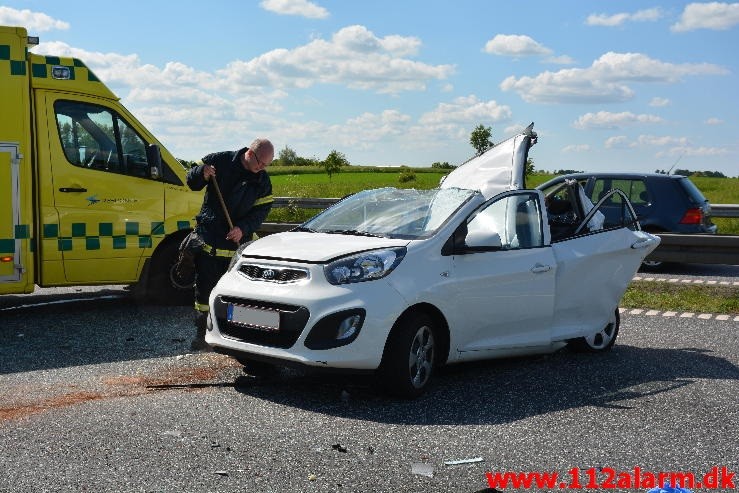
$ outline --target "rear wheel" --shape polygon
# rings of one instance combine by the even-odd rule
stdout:
[[[575,339],[569,341],[568,345],[573,349],[580,352],[590,352],[595,353],[610,350],[614,344],[618,335],[620,324],[620,317],[618,307],[614,312],[605,326],[599,331],[591,335]]]
[[[385,388],[392,394],[402,398],[415,398],[422,394],[427,388],[435,368],[438,350],[437,328],[431,318],[424,314],[416,313],[403,318],[391,333],[387,345],[380,372]]]

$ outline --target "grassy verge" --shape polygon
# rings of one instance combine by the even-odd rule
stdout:
[[[728,314],[739,315],[739,287],[733,286],[709,285],[683,285],[665,282],[645,281],[634,281],[629,286],[620,304],[624,308],[642,308],[666,311]]]

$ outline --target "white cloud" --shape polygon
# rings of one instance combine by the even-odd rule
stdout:
[[[640,10],[634,13],[621,13],[609,15],[603,14],[592,14],[587,17],[585,24],[593,26],[601,26],[610,27],[619,26],[629,21],[635,22],[654,21],[659,20],[662,16],[662,11],[658,8],[652,8],[650,9]]]
[[[323,19],[329,17],[329,11],[313,2],[305,0],[264,0],[259,4],[264,9],[282,15],[294,15],[316,19]]]
[[[604,142],[604,146],[606,149],[619,148],[624,148],[628,147],[628,137],[621,135],[617,136],[610,137]]]
[[[705,146],[697,147],[686,147],[678,146],[667,150],[658,152],[656,153],[656,157],[660,158],[665,157],[683,156],[694,157],[706,157],[723,156],[729,154],[729,150],[721,147],[709,147]]]
[[[484,50],[487,53],[496,55],[516,57],[529,56],[543,56],[551,54],[552,50],[540,44],[530,37],[525,35],[510,35],[498,34],[486,43]]]
[[[739,24],[739,3],[708,2],[710,3],[693,3],[686,5],[679,21],[670,27],[673,32],[684,32],[699,29],[722,30],[728,30]]]
[[[490,123],[497,123],[511,119],[512,113],[510,107],[503,105],[499,105],[495,100],[485,101],[481,101],[474,95],[463,97],[459,97],[455,99],[450,103],[441,103],[433,110],[424,114],[420,117],[419,122],[424,125],[441,125],[450,123],[467,125],[481,122]]]
[[[587,152],[592,148],[586,144],[571,144],[573,145],[568,145],[562,148],[562,153],[576,153]]]
[[[583,130],[602,129],[615,129],[636,124],[654,124],[663,122],[662,118],[652,115],[645,114],[637,115],[630,112],[613,113],[604,111],[594,113],[588,113],[579,117],[573,124],[573,127]]]
[[[649,102],[649,106],[656,107],[663,107],[667,106],[671,104],[671,101],[668,99],[659,97],[655,97]]]
[[[260,85],[307,88],[319,83],[340,84],[352,88],[394,94],[404,91],[425,91],[427,80],[444,80],[454,72],[454,65],[431,65],[406,58],[408,54],[417,53],[421,41],[413,37],[391,36],[380,38],[363,26],[349,26],[335,33],[331,40],[315,39],[307,44],[291,50],[285,49],[273,50],[247,62],[235,61],[217,74],[227,86],[234,87]]]
[[[571,65],[575,63],[575,60],[571,57],[567,55],[557,56],[548,57],[543,61],[550,63],[560,65]]]
[[[546,71],[534,77],[525,76],[520,78],[513,76],[507,78],[499,85],[503,91],[516,91],[526,102],[551,103],[598,103],[621,102],[633,99],[634,91],[625,83],[630,82],[650,82],[673,83],[688,75],[724,75],[730,73],[725,68],[711,64],[674,64],[654,59],[639,53],[620,53],[608,52],[593,62],[591,66],[583,69],[579,68],[563,69],[557,72]]]
[[[34,32],[41,32],[53,30],[67,30],[71,25],[67,22],[54,19],[46,14],[38,12],[33,12],[27,9],[19,10],[4,6],[0,6],[0,25],[25,27],[32,36]]]
[[[664,136],[644,135],[640,135],[630,145],[630,147],[653,147],[676,146],[686,146],[690,145],[689,140],[685,137]]]
[[[724,120],[714,117],[710,118],[708,118],[704,123],[707,125],[720,125],[724,123]]]
[[[337,145],[359,151],[372,149],[379,142],[404,135],[408,131],[411,124],[411,117],[396,110],[385,110],[378,114],[367,112],[339,124],[331,125],[326,128],[327,135],[331,135],[331,140]]]
[[[81,58],[103,80],[112,85],[139,87],[143,85],[175,89],[183,86],[195,86],[203,90],[240,94],[262,93],[276,89],[307,88],[321,83],[343,85],[351,88],[393,94],[405,91],[424,90],[428,81],[445,79],[453,73],[454,67],[450,65],[431,65],[410,59],[407,55],[417,53],[421,41],[413,37],[389,36],[380,38],[362,26],[351,26],[338,31],[329,41],[317,39],[291,50],[285,49],[272,50],[248,61],[235,60],[214,73],[199,71],[178,62],[170,62],[162,69],[149,65],[143,65],[137,55],[123,55],[112,53],[88,52],[60,42],[42,43],[34,52]]]

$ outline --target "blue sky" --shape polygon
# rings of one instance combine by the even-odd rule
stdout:
[[[491,127],[496,143],[533,121],[541,139],[531,152],[537,169],[652,171],[671,168],[720,171],[729,176],[739,176],[739,76],[739,3],[658,1],[585,2],[581,1],[402,0],[344,1],[317,0],[193,1],[51,1],[19,0],[0,3],[0,25],[22,25],[42,41],[33,52],[81,58],[120,96],[125,106],[179,158],[195,160],[212,151],[240,148],[257,136],[268,136],[279,150],[288,146],[302,156],[323,159],[332,150],[343,152],[352,164],[427,166],[438,161],[459,164],[473,154],[469,134],[479,124]]]

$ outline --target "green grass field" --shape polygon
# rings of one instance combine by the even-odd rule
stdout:
[[[391,168],[351,167],[351,171],[344,171],[334,174],[330,177],[319,167],[275,167],[270,170],[274,195],[280,197],[307,198],[311,197],[340,198],[352,193],[368,189],[386,187],[429,189],[438,186],[440,180],[449,170],[426,168]],[[717,178],[693,177],[692,180],[712,204],[739,204],[739,178]],[[305,210],[282,208],[272,209],[267,221],[272,222],[302,222],[318,212],[317,210]],[[713,218],[721,234],[739,235],[739,218]],[[527,178],[527,187],[532,188],[556,176],[551,174],[535,174]],[[410,181],[400,182],[401,175],[415,177]]]

